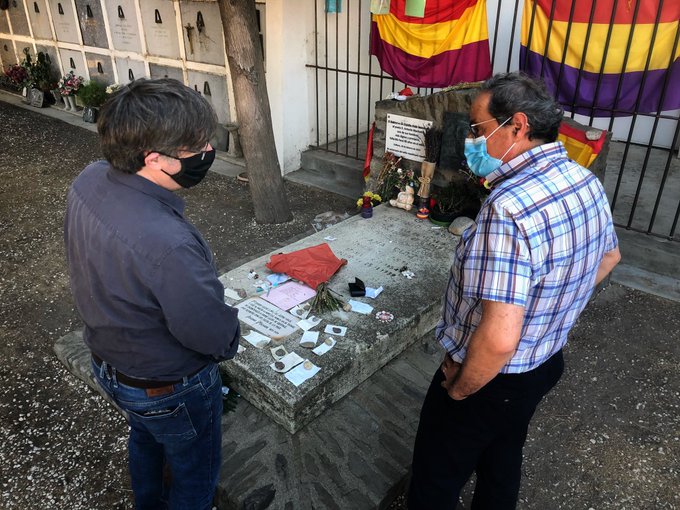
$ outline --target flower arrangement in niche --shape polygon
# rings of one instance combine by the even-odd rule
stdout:
[[[84,79],[82,76],[76,76],[71,70],[69,73],[61,78],[58,83],[58,87],[59,91],[62,96],[67,96],[76,95],[78,91],[81,87],[83,85]]]
[[[6,81],[12,87],[18,90],[25,86],[29,78],[27,70],[19,64],[14,64],[4,69],[4,76],[6,77]]]

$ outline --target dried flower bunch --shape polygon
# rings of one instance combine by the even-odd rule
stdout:
[[[63,96],[75,95],[83,84],[84,80],[82,76],[76,76],[71,70],[69,73],[61,78],[58,83],[58,89]]]
[[[377,189],[377,194],[383,198],[392,198],[397,195],[399,191],[404,191],[407,186],[415,187],[413,170],[404,171],[399,165],[402,159],[387,151],[383,157],[383,165],[378,178]]]

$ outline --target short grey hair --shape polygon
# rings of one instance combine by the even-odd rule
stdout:
[[[155,80],[143,79],[135,80],[115,93],[101,108],[98,124],[98,130],[102,152],[106,160],[116,169],[126,173],[135,173],[143,167],[146,154],[150,151],[157,151],[174,157],[180,150],[199,152],[204,148],[217,128],[217,117],[210,103],[196,91],[173,79],[164,78]]]
[[[529,135],[530,140],[537,139],[547,142],[554,142],[557,138],[558,132],[564,113],[563,109],[548,91],[543,82],[532,78],[522,73],[515,72],[504,74],[497,74],[482,84],[481,92],[489,93],[490,97],[488,108],[489,113],[500,123],[511,117],[516,113],[521,112],[527,116],[530,128]]]

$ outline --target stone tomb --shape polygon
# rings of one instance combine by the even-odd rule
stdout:
[[[457,239],[445,229],[438,229],[401,210],[384,205],[374,209],[374,218],[366,219],[356,216],[277,251],[286,253],[327,242],[337,257],[347,259],[348,263],[331,279],[330,288],[346,301],[350,299],[348,284],[358,277],[369,287],[385,289],[376,299],[352,298],[374,307],[368,315],[342,311],[320,315],[322,322],[311,330],[320,332],[318,344],[330,336],[323,331],[328,324],[348,327],[345,336],[331,335],[337,342],[330,351],[320,356],[298,345],[303,332],[300,328],[281,341],[276,341],[264,348],[257,348],[241,338],[245,351],[221,366],[230,376],[237,392],[293,434],[298,431],[400,353],[435,325],[439,317],[441,301],[453,250]],[[317,375],[297,386],[269,367],[273,360],[269,346],[284,345],[289,352],[294,352],[321,368]],[[225,299],[229,304],[237,304],[259,294],[249,273],[252,269],[264,280],[271,272],[264,267],[270,258],[270,254],[254,260],[223,275],[220,280],[231,290],[245,289],[248,297],[241,300]],[[394,314],[394,320],[384,323],[375,318],[376,313],[383,310]],[[404,267],[416,274],[412,280],[401,274]],[[247,335],[252,328],[242,322],[242,333]],[[324,241],[328,235],[336,240]]]

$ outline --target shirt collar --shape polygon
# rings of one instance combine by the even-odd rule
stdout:
[[[503,164],[497,169],[490,173],[486,178],[488,185],[493,188],[505,180],[513,176],[518,174],[527,168],[533,166],[538,160],[562,158],[568,157],[562,142],[559,141],[540,145],[522,153],[511,160]]]
[[[184,212],[185,203],[183,199],[174,193],[164,188],[137,174],[131,174],[119,171],[111,167],[108,170],[108,177],[112,180],[129,187],[154,198],[170,207],[182,217]]]

